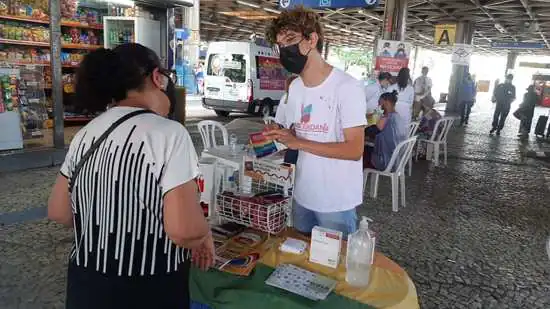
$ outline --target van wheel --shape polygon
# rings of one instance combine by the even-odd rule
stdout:
[[[215,111],[216,115],[220,117],[227,117],[229,116],[229,112],[228,111],[216,110]]]
[[[260,111],[260,116],[264,117],[263,118],[271,116],[273,112],[273,105],[271,100],[267,100],[262,101],[262,103]]]

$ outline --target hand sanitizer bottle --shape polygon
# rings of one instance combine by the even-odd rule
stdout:
[[[346,266],[346,282],[352,286],[357,287],[364,287],[368,286],[371,267],[374,257],[375,239],[373,233],[368,228],[368,223],[373,220],[366,217],[363,217],[358,231],[348,236]]]

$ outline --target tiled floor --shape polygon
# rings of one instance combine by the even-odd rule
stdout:
[[[550,261],[545,249],[545,242],[550,234],[550,211],[547,203],[550,198],[550,166],[546,161],[526,158],[525,151],[550,149],[549,144],[533,140],[519,141],[516,137],[518,122],[510,116],[507,127],[501,137],[489,136],[492,103],[480,102],[474,108],[469,127],[453,129],[449,142],[449,166],[436,168],[427,162],[419,162],[414,165],[413,176],[407,179],[407,206],[392,214],[389,185],[383,181],[378,200],[367,199],[359,212],[374,219],[373,229],[379,233],[378,249],[404,267],[415,282],[422,308],[550,308]],[[70,232],[44,219],[39,219],[42,213],[31,209],[44,207],[57,168],[0,174],[0,224],[0,270],[0,308],[63,308],[65,263],[71,240]],[[200,152],[200,138],[195,127],[189,124],[190,132]],[[30,215],[13,216],[14,213]],[[9,221],[6,213],[12,214]]]

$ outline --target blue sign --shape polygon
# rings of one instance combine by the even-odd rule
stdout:
[[[497,49],[545,49],[548,47],[543,43],[521,42],[492,42],[490,47]]]
[[[289,9],[298,6],[302,6],[310,8],[318,9],[329,8],[335,9],[340,8],[363,8],[368,7],[370,8],[375,7],[379,4],[379,0],[279,0],[279,7],[282,9]]]

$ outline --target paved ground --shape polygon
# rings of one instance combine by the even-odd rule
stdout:
[[[412,178],[408,178],[407,191],[408,207],[392,214],[389,186],[384,181],[377,200],[367,199],[360,212],[376,220],[373,229],[379,232],[379,249],[406,269],[416,284],[422,308],[550,308],[550,261],[545,249],[545,242],[550,233],[550,212],[547,205],[550,198],[550,165],[545,161],[526,158],[524,153],[529,150],[549,150],[548,144],[531,140],[522,143],[515,137],[518,122],[510,118],[506,129],[501,137],[488,137],[491,103],[480,103],[474,109],[470,125],[466,128],[455,128],[450,139],[450,157],[448,166],[436,168],[425,162],[415,164]],[[49,188],[55,176],[56,168],[52,168],[0,175],[0,296],[0,308],[63,308],[65,263],[71,240],[70,232],[43,219],[41,209],[46,203]],[[200,145],[198,133],[192,125],[198,119],[191,119],[189,127],[194,140]],[[215,117],[207,112],[198,110],[202,117]]]

